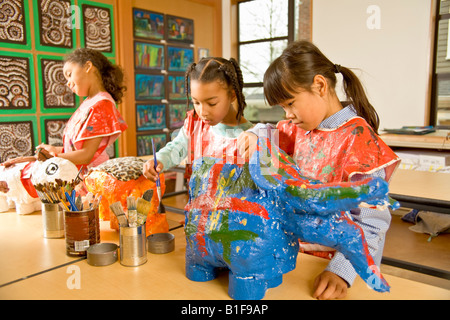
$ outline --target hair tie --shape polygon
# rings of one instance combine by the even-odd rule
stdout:
[[[336,73],[340,73],[341,71],[341,65],[337,64],[334,64],[334,72]]]

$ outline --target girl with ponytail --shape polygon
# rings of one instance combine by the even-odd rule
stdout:
[[[313,44],[307,41],[298,41],[289,45],[278,58],[274,60],[266,71],[264,77],[264,95],[269,105],[280,105],[286,113],[286,119],[277,124],[275,135],[266,133],[270,126],[258,124],[240,137],[238,149],[249,158],[255,149],[258,135],[278,137],[278,145],[295,160],[303,175],[326,183],[362,180],[371,177],[380,177],[389,181],[400,160],[394,153],[377,135],[379,120],[377,113],[369,102],[359,79],[349,68],[333,63]],[[315,279],[313,297],[320,299],[328,299],[343,298],[356,277],[356,273],[350,262],[340,253],[318,245],[302,243],[300,238],[301,251],[330,259],[329,266]],[[380,264],[383,250],[385,235],[390,223],[390,213],[388,209],[361,208],[350,210],[353,221],[363,229],[370,251],[376,263]],[[344,103],[339,100],[335,90],[338,72],[342,75],[344,90],[348,100]]]

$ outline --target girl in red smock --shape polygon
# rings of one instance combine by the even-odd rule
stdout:
[[[278,137],[279,146],[294,159],[305,176],[325,182],[337,182],[356,181],[371,177],[380,177],[389,181],[400,160],[394,153],[377,135],[379,123],[378,115],[368,100],[361,83],[354,73],[349,69],[331,62],[318,48],[308,41],[298,41],[288,46],[278,58],[271,63],[264,76],[264,94],[268,104],[282,106],[286,114],[286,120],[279,122],[274,133],[269,131],[271,126],[259,124],[242,136],[239,144],[240,152],[248,157],[252,154],[257,140],[257,134]],[[331,259],[326,269],[315,279],[313,297],[320,299],[328,299],[343,298],[356,277],[356,273],[349,261],[340,252],[332,252],[327,248],[312,244],[301,243],[302,251],[317,251]],[[390,223],[390,213],[388,209],[360,208],[350,210],[352,220],[362,228],[371,254],[378,265],[381,261],[385,235]],[[335,91],[337,73],[342,74],[344,90],[349,101],[345,103],[340,102]]]
[[[83,165],[90,167],[96,166],[109,159],[105,149],[113,143],[127,127],[115,104],[120,103],[125,89],[123,85],[123,74],[120,68],[114,65],[101,53],[95,50],[84,48],[79,48],[65,58],[63,72],[69,87],[78,96],[86,98],[68,121],[65,128],[63,138],[63,148],[42,144],[36,149],[45,149],[54,155],[69,160],[79,167]]]

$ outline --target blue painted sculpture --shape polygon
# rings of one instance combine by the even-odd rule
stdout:
[[[344,254],[364,281],[375,290],[382,292],[389,291],[389,286],[380,273],[369,252],[361,228],[348,218],[345,211],[355,208],[362,202],[372,205],[385,205],[388,199],[388,185],[383,179],[375,179],[354,183],[324,184],[301,176],[293,160],[282,151],[271,145],[269,141],[264,139],[259,141],[257,150],[249,163],[239,164],[224,163],[223,159],[208,157],[196,159],[193,163],[193,173],[190,180],[189,201],[185,209],[186,259],[186,276],[193,281],[209,281],[216,277],[218,271],[224,268],[229,269],[229,295],[235,299],[262,299],[267,289],[282,284],[282,276],[295,268],[299,249],[298,239],[312,243],[322,244],[336,249]]]

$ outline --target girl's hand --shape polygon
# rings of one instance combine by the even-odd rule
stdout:
[[[36,147],[36,150],[43,149],[45,150],[52,155],[55,156],[59,153],[61,152],[61,147],[57,147],[41,143],[41,144]]]
[[[347,294],[347,282],[337,275],[329,271],[323,271],[315,280],[314,285],[314,289],[313,298],[320,300],[340,299],[344,298]]]
[[[156,182],[157,177],[158,173],[162,171],[163,169],[163,164],[159,161],[157,161],[158,164],[155,171],[154,160],[153,156],[144,164],[143,169],[143,175],[148,179],[154,182]]]
[[[237,142],[237,146],[239,153],[245,160],[249,160],[253,154],[256,149],[258,137],[254,134],[249,132],[242,132],[238,137]]]

